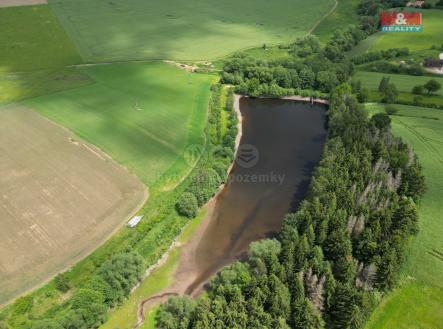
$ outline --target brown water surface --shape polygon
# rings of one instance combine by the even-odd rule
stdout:
[[[194,270],[198,273],[197,278],[187,289],[187,293],[192,294],[217,271],[226,265],[243,256],[252,241],[275,235],[280,228],[284,215],[295,209],[303,198],[308,188],[312,171],[320,160],[326,137],[325,124],[325,105],[314,105],[286,100],[241,98],[240,103],[243,133],[235,165],[230,174],[228,183],[218,198],[209,224],[195,251]]]

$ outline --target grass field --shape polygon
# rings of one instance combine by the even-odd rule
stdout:
[[[243,48],[291,41],[303,35],[333,7],[334,0],[277,0],[272,2],[265,0],[245,0],[241,1],[229,0],[222,1],[210,0],[191,0],[184,2],[180,0],[151,1],[141,0],[121,1],[49,0],[50,5],[54,8],[62,23],[78,47],[83,58],[88,61],[126,60],[135,59],[159,59],[196,60],[215,59]]]
[[[60,24],[49,5],[38,5],[36,6],[13,7],[7,8],[0,8],[0,21],[2,25],[0,36],[0,43],[2,46],[0,53],[0,73],[5,72],[25,71],[58,68],[70,64],[81,63],[81,59],[76,50],[74,45]]]
[[[420,226],[420,231],[418,235],[412,242],[409,248],[406,261],[401,271],[402,279],[402,286],[386,297],[371,318],[366,329],[380,329],[384,328],[399,329],[407,328],[432,329],[440,328],[443,321],[443,238],[443,205],[441,201],[443,194],[443,178],[441,174],[443,170],[443,111],[409,106],[395,105],[400,110],[397,115],[393,116],[393,132],[412,145],[419,158],[424,170],[428,189],[419,206]],[[383,111],[383,105],[373,104],[368,107],[371,112]]]
[[[413,87],[417,85],[422,85],[431,79],[434,79],[438,81],[443,85],[443,77],[417,76],[383,73],[358,71],[354,76],[354,80],[361,80],[363,84],[372,91],[378,90],[379,84],[383,77],[390,77],[390,81],[394,83],[400,92],[405,92],[410,93]],[[436,95],[443,97],[443,88],[436,92]]]
[[[39,70],[35,71],[13,72],[6,72],[0,73],[0,104],[4,104],[51,93],[67,89],[71,89],[89,84],[93,82],[88,75],[84,74],[80,71],[73,67],[67,67],[66,68]]]
[[[89,83],[89,78],[71,67],[65,67],[68,65],[80,63],[81,59],[74,45],[55,16],[50,6],[46,5],[0,8],[0,20],[2,27],[0,34],[0,44],[2,45],[0,53],[0,104],[4,104],[65,89],[75,88]]]
[[[2,150],[2,159],[0,163],[0,193],[2,200],[0,211],[0,304],[46,280],[87,255],[105,240],[119,227],[145,202],[147,196],[146,189],[143,184],[93,146],[79,140],[68,131],[47,120],[33,111],[20,106],[0,107],[0,143]]]
[[[338,5],[334,12],[332,13],[326,18],[316,27],[312,33],[319,38],[321,42],[326,42],[334,31],[340,29],[345,29],[348,25],[353,24],[355,25],[359,18],[356,10],[359,0],[338,0]]]
[[[423,32],[417,33],[386,33],[378,32],[377,37],[374,37],[369,50],[378,50],[387,49],[395,47],[399,48],[406,47],[413,51],[428,49],[433,45],[441,46],[443,42],[442,34],[443,28],[443,10],[422,10],[423,16]]]
[[[68,128],[81,137],[96,145],[118,162],[133,172],[148,186],[152,186],[166,171],[172,182],[179,180],[190,168],[181,156],[187,144],[204,144],[203,129],[205,125],[210,83],[217,77],[208,75],[189,73],[170,65],[158,62],[144,63],[102,65],[85,67],[80,70],[95,80],[95,84],[32,99],[24,103],[35,109],[41,114]]]

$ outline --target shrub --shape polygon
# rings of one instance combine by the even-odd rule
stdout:
[[[424,91],[424,87],[421,85],[417,85],[412,88],[412,93],[416,95],[422,95]]]
[[[423,97],[421,96],[415,96],[413,99],[413,105],[421,105],[423,100]]]
[[[432,93],[437,91],[441,89],[441,85],[437,80],[433,79],[431,79],[423,86],[428,92],[428,94],[432,94]]]
[[[73,309],[83,309],[87,308],[93,304],[102,304],[103,302],[104,297],[103,296],[100,292],[94,291],[90,289],[79,289],[76,293],[71,300],[71,304]]]
[[[388,83],[385,89],[384,89],[380,92],[383,94],[383,98],[382,101],[386,103],[394,103],[396,100],[398,96],[398,91],[394,83]]]
[[[198,211],[198,203],[197,199],[193,193],[189,192],[184,192],[179,199],[176,204],[176,208],[178,213],[183,216],[190,218],[192,218],[196,216]]]
[[[137,252],[127,252],[118,254],[117,254],[107,261],[100,267],[99,274],[108,285],[107,293],[105,302],[109,305],[114,305],[119,302],[120,302],[128,295],[131,290],[140,279],[143,273],[144,267],[143,259]]]
[[[399,110],[395,107],[391,105],[387,105],[385,108],[385,110],[386,114],[391,115],[393,115],[397,113],[398,111]]]
[[[220,178],[221,178],[222,182],[226,182],[227,174],[228,174],[227,171],[228,167],[225,163],[221,161],[218,161],[214,163],[212,167],[216,171]]]
[[[197,199],[199,207],[203,206],[209,199],[209,198],[213,196],[215,192],[221,184],[221,179],[217,173],[217,172],[212,169],[201,169],[195,173],[192,177],[190,186],[188,187],[187,192],[193,193]]]
[[[375,127],[379,128],[381,130],[388,128],[390,126],[391,120],[389,116],[385,113],[377,113],[371,118],[371,122],[373,123]]]
[[[32,308],[33,306],[33,302],[34,302],[32,297],[28,295],[28,296],[21,297],[17,299],[13,305],[13,313],[16,314],[25,314],[29,312]]]
[[[56,289],[64,293],[70,290],[71,286],[70,285],[69,279],[65,273],[59,273],[55,278],[55,283]]]

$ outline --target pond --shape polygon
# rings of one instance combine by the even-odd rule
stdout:
[[[208,224],[195,249],[192,263],[196,274],[195,279],[185,292],[195,294],[210,277],[224,266],[245,255],[250,242],[277,235],[285,214],[295,210],[307,192],[312,172],[320,160],[326,138],[325,121],[327,108],[323,105],[276,99],[240,98],[240,108],[242,119],[242,136],[234,165],[230,173],[227,184],[218,196],[210,216]]]

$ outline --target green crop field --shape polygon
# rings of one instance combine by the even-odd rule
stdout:
[[[74,45],[54,14],[50,6],[46,5],[0,8],[0,21],[2,27],[0,33],[0,104],[4,104],[65,89],[73,88],[90,83],[87,76],[83,75],[73,68],[65,66],[80,63],[81,59]]]
[[[52,6],[66,29],[78,47],[84,60],[91,61],[146,59],[200,60],[217,58],[246,47],[260,46],[264,43],[271,44],[290,41],[307,33],[334,5],[334,0],[278,0],[274,1],[262,0],[245,0],[241,1],[231,0],[220,1],[212,0],[203,1],[199,0],[170,0],[158,1],[136,0],[127,1],[49,0]]]
[[[443,178],[442,174],[443,168],[443,111],[418,107],[395,105],[399,110],[398,114],[392,117],[393,121],[393,132],[412,145],[419,158],[424,170],[428,189],[419,206],[420,226],[419,234],[411,243],[402,272],[402,285],[384,299],[371,318],[366,329],[380,329],[384,328],[397,329],[417,328],[430,329],[440,328],[443,321],[443,238],[443,222],[442,218],[443,208]],[[367,107],[371,112],[382,111],[384,105],[372,104]]]
[[[410,93],[413,87],[417,85],[422,85],[431,79],[438,80],[443,87],[443,77],[418,76],[414,76],[406,75],[385,73],[369,72],[358,71],[354,76],[354,80],[360,80],[368,89],[373,91],[378,90],[379,84],[383,77],[390,77],[390,81],[394,83],[400,92],[406,92]],[[440,89],[436,94],[443,97],[443,89]]]
[[[387,49],[395,47],[401,48],[402,47],[408,47],[411,51],[428,49],[433,45],[442,45],[443,41],[442,35],[443,27],[443,10],[422,10],[423,16],[423,32],[413,33],[394,33],[396,32],[385,33],[379,32],[376,38],[369,49],[370,50],[378,50]]]
[[[0,43],[2,45],[0,53],[0,72],[27,71],[40,69],[57,68],[69,64],[81,63],[81,59],[77,52],[73,43],[69,38],[59,23],[50,6],[46,5],[39,5],[37,6],[28,6],[20,7],[0,8],[0,20],[1,24]]]
[[[150,186],[159,179],[160,175],[167,171],[173,181],[177,181],[189,168],[181,157],[186,144],[200,144],[204,142],[203,130],[205,125],[210,83],[216,78],[208,75],[189,73],[164,63],[152,62],[146,63],[115,64],[82,67],[81,71],[95,80],[95,84],[32,99],[24,102],[30,107],[54,121],[72,130],[75,134],[96,145],[135,174],[146,184]]]

